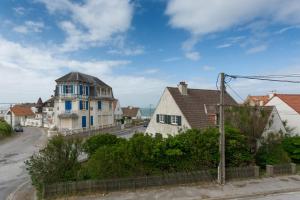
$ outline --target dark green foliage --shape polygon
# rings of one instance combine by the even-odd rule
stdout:
[[[41,150],[36,154],[30,157],[30,159],[25,162],[28,171],[31,177],[32,183],[38,190],[40,193],[42,190],[42,186],[45,184],[67,181],[76,179],[77,173],[81,165],[77,162],[78,156],[81,151],[80,145],[80,141],[76,140],[64,140],[63,136],[55,136],[50,140],[45,148]]]
[[[83,145],[83,149],[89,156],[96,152],[97,149],[103,146],[108,145],[108,146],[111,145],[118,144],[116,143],[120,142],[124,140],[120,138],[117,138],[117,136],[110,134],[100,134],[91,137],[87,139]]]
[[[175,136],[170,136],[167,138],[162,138],[160,134],[153,137],[149,135],[140,134],[136,134],[128,140],[114,145],[103,145],[93,154],[82,172],[84,174],[88,174],[88,177],[93,179],[114,178],[151,175],[171,172],[188,171],[206,169],[214,169],[218,167],[219,153],[218,140],[219,134],[217,129],[211,128],[203,131],[195,130],[189,130],[184,133],[179,134]],[[231,167],[247,165],[253,162],[245,136],[235,129],[227,128],[226,131],[227,144],[226,142],[227,166]]]
[[[282,142],[283,147],[284,149],[289,155],[293,162],[298,163],[300,163],[300,136],[297,136],[293,137],[286,137]]]
[[[262,143],[256,155],[256,164],[262,167],[264,167],[267,165],[271,165],[287,163],[291,162],[291,161],[286,151],[285,151],[281,142],[282,139],[277,137],[274,137],[274,135],[270,134],[268,138],[264,141]]]
[[[12,134],[13,130],[11,126],[7,123],[4,121],[0,121],[0,139],[4,137],[10,136]]]

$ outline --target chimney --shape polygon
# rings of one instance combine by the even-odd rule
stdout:
[[[183,81],[181,81],[178,86],[178,88],[181,94],[183,95],[187,95],[187,87],[188,85]]]
[[[269,100],[270,99],[276,95],[276,90],[272,90],[274,91],[270,91],[268,95],[269,96]]]

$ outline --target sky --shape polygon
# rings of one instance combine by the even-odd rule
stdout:
[[[216,89],[216,81],[219,73],[246,75],[300,74],[300,0],[184,0],[39,0],[1,0],[0,11],[0,103],[36,102],[39,97],[46,101],[53,94],[56,79],[72,71],[77,71],[98,77],[112,87],[115,98],[119,99],[122,106],[131,105],[145,107],[157,104],[165,86],[176,86],[181,81],[186,81],[189,88]],[[228,92],[238,101],[242,101],[248,94],[261,95],[275,91],[279,93],[300,93],[300,84],[282,83],[274,83],[252,80],[233,79],[229,84],[235,92],[228,88]]]

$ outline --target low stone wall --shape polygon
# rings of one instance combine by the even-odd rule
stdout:
[[[270,177],[274,176],[279,175],[296,174],[297,172],[296,164],[292,163],[286,163],[288,164],[272,165],[267,165],[266,168],[266,174],[269,178]]]

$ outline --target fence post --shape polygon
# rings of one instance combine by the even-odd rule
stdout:
[[[266,173],[268,177],[272,177],[274,174],[274,169],[273,165],[266,165]]]
[[[254,175],[257,179],[259,177],[260,173],[260,167],[258,166],[254,166]]]
[[[296,164],[295,163],[291,163],[291,170],[292,174],[296,174],[297,172],[296,168]]]

